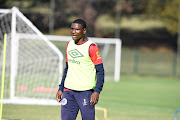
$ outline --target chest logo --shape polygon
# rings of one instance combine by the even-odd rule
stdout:
[[[96,53],[97,57],[101,57],[100,52],[98,50]]]
[[[68,54],[73,58],[84,57],[77,49],[74,49],[69,51],[68,50]]]

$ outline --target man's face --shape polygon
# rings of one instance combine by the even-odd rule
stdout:
[[[71,33],[73,40],[78,41],[82,38],[84,38],[85,32],[86,34],[86,29],[83,29],[83,26],[80,24],[76,23],[72,23],[71,26]]]

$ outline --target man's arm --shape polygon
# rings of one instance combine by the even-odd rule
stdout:
[[[64,70],[63,76],[61,82],[61,84],[59,84],[59,87],[58,92],[59,90],[63,91],[64,89],[64,83],[67,73],[68,67],[68,63],[66,61],[66,66]]]
[[[56,99],[60,104],[61,100],[61,97],[63,93],[64,87],[64,83],[67,73],[68,68],[68,64],[66,61],[66,67],[65,67],[63,76],[61,82],[61,84],[59,84],[59,88],[56,95]]]
[[[104,81],[104,69],[103,64],[97,64],[99,65],[95,65],[97,78],[97,81],[94,93],[91,95],[91,99],[90,102],[91,100],[91,105],[93,105],[97,104],[99,99],[99,95],[103,87]]]
[[[63,76],[61,82],[61,84],[59,84],[59,88],[56,95],[56,99],[60,104],[61,100],[61,97],[63,93],[64,88],[64,84],[67,73],[68,69],[68,65],[67,52],[67,48],[68,44],[67,42],[66,49],[66,66],[64,70]]]
[[[100,94],[101,91],[103,87],[104,81],[104,70],[103,63],[100,64],[96,65],[95,64],[96,71],[97,81],[95,89],[95,92],[98,92]]]
[[[99,52],[99,48],[94,44],[92,44],[89,49],[89,54],[93,63],[94,63],[96,71],[97,81],[95,88],[95,90],[93,94],[92,93],[91,98],[90,102],[91,100],[91,105],[93,105],[97,104],[99,99],[99,95],[103,87],[104,81],[104,69],[102,60]]]

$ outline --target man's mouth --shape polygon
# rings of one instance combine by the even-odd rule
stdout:
[[[76,35],[72,35],[72,38],[76,38],[77,36]]]

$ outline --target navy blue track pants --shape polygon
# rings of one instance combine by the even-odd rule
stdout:
[[[90,98],[93,92],[94,91],[89,90],[87,91],[64,91],[63,94],[62,98],[61,113],[61,120],[76,120],[77,115],[79,110],[81,111],[82,120],[95,120],[95,106],[91,106],[90,103]]]

